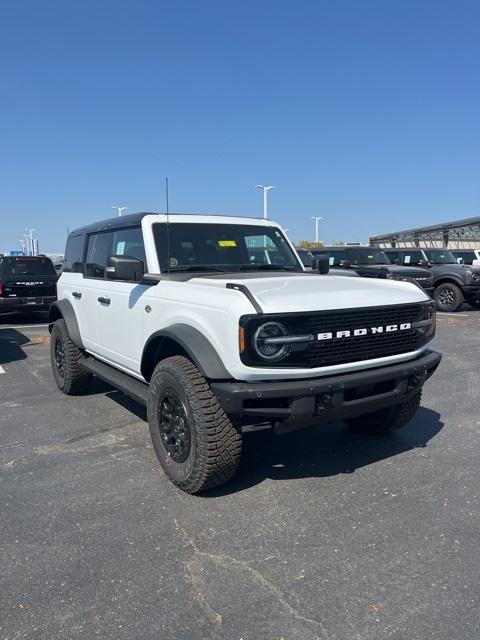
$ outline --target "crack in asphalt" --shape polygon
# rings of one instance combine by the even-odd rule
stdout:
[[[175,528],[185,542],[193,551],[193,558],[187,562],[187,569],[192,579],[192,583],[197,590],[206,583],[201,575],[202,558],[217,564],[226,569],[234,568],[244,570],[259,584],[274,597],[281,606],[285,608],[294,619],[304,624],[314,635],[314,640],[330,640],[322,622],[303,615],[289,603],[281,590],[256,569],[252,567],[246,562],[224,554],[214,554],[201,550],[186,529],[179,524],[176,518],[174,518]],[[204,604],[210,619],[214,622],[213,636],[214,640],[218,638],[218,632],[221,628],[222,616],[213,610],[203,593],[199,592],[198,595],[200,600]],[[321,636],[317,632],[313,626],[319,629]]]

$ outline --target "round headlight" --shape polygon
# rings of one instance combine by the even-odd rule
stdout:
[[[290,351],[290,344],[281,341],[283,338],[288,336],[288,329],[280,322],[271,321],[263,324],[256,330],[253,339],[253,345],[255,350],[259,356],[266,360],[273,361],[277,361],[287,356]]]

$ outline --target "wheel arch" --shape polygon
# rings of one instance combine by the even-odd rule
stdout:
[[[434,283],[434,287],[436,288],[441,285],[444,284],[454,284],[458,286],[461,290],[464,284],[461,279],[455,276],[449,275],[445,275],[437,279]]]
[[[171,356],[182,355],[191,361],[205,378],[218,380],[231,378],[216,350],[207,338],[197,329],[185,324],[176,324],[156,332],[150,336],[146,343],[142,354],[141,365],[141,373],[145,380],[149,381],[154,370],[159,361]]]
[[[81,349],[85,348],[83,344],[74,308],[68,300],[60,300],[55,302],[50,306],[48,323],[50,332],[55,321],[63,318],[66,324],[69,336],[74,344]]]

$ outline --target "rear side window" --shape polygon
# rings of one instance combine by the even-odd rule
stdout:
[[[63,271],[70,272],[74,272],[78,273],[82,272],[82,266],[85,235],[78,235],[76,236],[70,236],[67,241]]]
[[[30,276],[53,275],[57,275],[52,262],[49,258],[39,257],[26,257],[14,258],[4,258],[2,261],[2,271],[3,275],[21,275]]]

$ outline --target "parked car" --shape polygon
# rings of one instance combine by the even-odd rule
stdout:
[[[435,306],[426,293],[410,282],[324,277],[329,268],[328,259],[318,259],[318,273],[306,273],[282,228],[270,220],[214,216],[139,214],[113,218],[72,231],[67,242],[64,269],[58,281],[59,299],[50,310],[51,359],[54,378],[60,390],[67,394],[85,393],[94,374],[146,405],[152,442],[162,468],[173,483],[186,492],[195,493],[227,482],[238,469],[244,432],[272,426],[277,433],[342,420],[355,430],[377,436],[400,428],[410,421],[420,405],[423,384],[435,371],[442,357],[430,347],[435,331]],[[251,261],[251,246],[274,246],[279,262]]]
[[[322,249],[329,257],[330,268],[344,269],[348,272],[355,271],[359,276],[364,277],[406,281],[412,282],[420,286],[430,295],[433,291],[433,278],[428,269],[406,266],[393,265],[384,251],[378,248],[357,245],[353,246],[330,246]]]
[[[403,265],[420,265],[429,269],[433,276],[434,291],[432,296],[435,301],[439,310],[446,312],[456,312],[466,300],[473,308],[480,308],[480,267],[470,266],[459,264],[452,252],[445,249],[426,249],[396,248],[394,249],[385,249],[385,253],[393,260]]]
[[[474,249],[470,250],[450,250],[455,257],[458,263],[461,264],[480,266],[480,249]]]
[[[16,311],[43,311],[48,310],[50,306],[56,299],[56,289],[57,275],[51,260],[44,256],[2,256],[0,260],[0,313]]]
[[[304,266],[306,271],[312,271],[313,269],[315,257],[311,251],[303,249],[296,248],[297,253]],[[329,268],[329,275],[355,277],[359,277],[357,273],[353,270],[348,270]],[[320,251],[317,255],[321,255]]]

